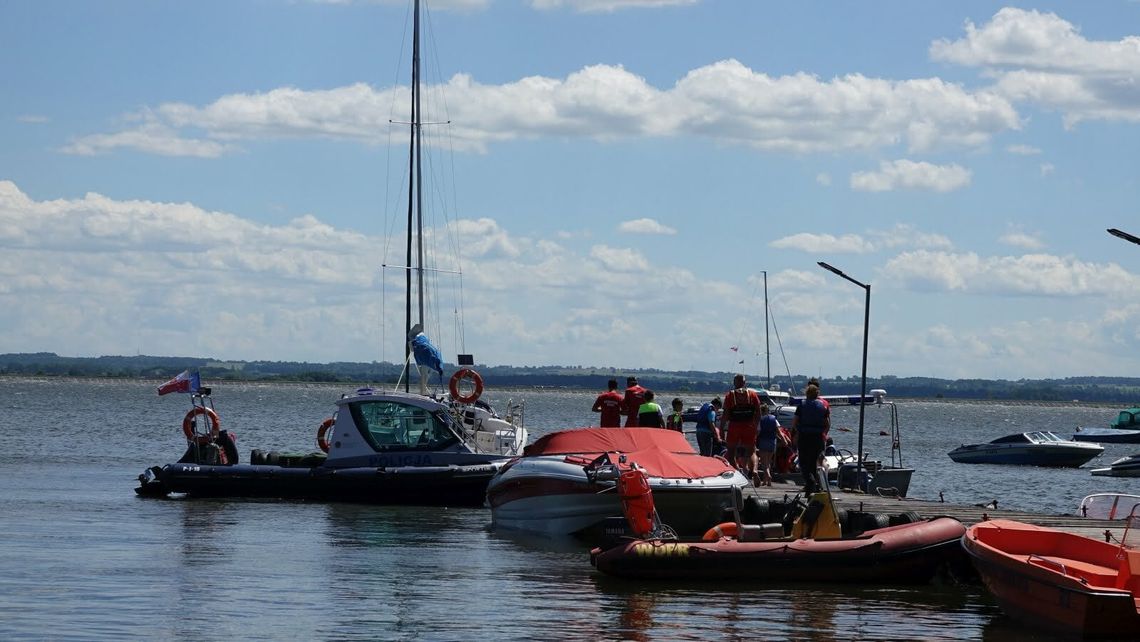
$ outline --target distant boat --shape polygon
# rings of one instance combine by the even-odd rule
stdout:
[[[1073,441],[1104,443],[1140,443],[1140,430],[1105,428],[1082,428],[1078,427],[1078,432],[1073,434]]]
[[[1091,475],[1098,476],[1123,477],[1140,477],[1140,454],[1135,454],[1129,456],[1123,457],[1112,462],[1108,467],[1096,468],[1091,471]]]
[[[999,438],[987,443],[963,445],[949,452],[949,457],[954,461],[960,463],[982,463],[1024,465],[1055,467],[1079,467],[1103,452],[1104,448],[1096,444],[1084,443],[1064,439],[1051,432],[1039,431],[1033,432],[1017,433]]]
[[[1140,407],[1134,407],[1121,411],[1118,415],[1117,420],[1110,424],[1108,428],[1117,429],[1133,429],[1140,430]]]

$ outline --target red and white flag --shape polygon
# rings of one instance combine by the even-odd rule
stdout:
[[[196,392],[201,388],[199,372],[196,370],[192,373],[186,370],[157,388],[158,394],[160,396],[170,393],[191,393]]]

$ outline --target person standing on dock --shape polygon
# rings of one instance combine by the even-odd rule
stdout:
[[[780,427],[777,417],[769,412],[768,404],[762,404],[756,447],[758,463],[758,470],[760,474],[762,484],[766,486],[772,486],[772,478],[771,471],[773,458],[777,445],[777,439]]]
[[[830,427],[830,408],[819,398],[820,390],[817,385],[809,384],[805,390],[805,401],[796,409],[792,427],[792,440],[798,447],[800,471],[804,479],[804,492],[809,495],[823,489],[817,474],[820,458],[824,450],[826,435]]]
[[[683,433],[683,420],[684,401],[680,398],[674,398],[671,403],[672,409],[672,413],[666,418],[666,428],[672,430]]]
[[[623,407],[623,395],[617,391],[618,384],[616,379],[609,379],[608,384],[608,389],[597,396],[592,408],[593,412],[600,413],[600,427],[620,427]]]
[[[637,427],[656,428],[665,428],[665,420],[662,409],[654,400],[656,394],[651,390],[646,390],[644,394],[644,401],[639,408],[638,414]]]
[[[724,407],[724,417],[727,424],[726,444],[729,456],[739,470],[745,471],[750,479],[754,479],[756,472],[757,460],[755,451],[762,404],[756,391],[746,387],[746,380],[744,374],[736,374],[733,381],[734,389],[725,394]]]
[[[625,391],[623,402],[623,407],[626,414],[626,420],[625,427],[638,427],[638,416],[641,405],[645,400],[646,389],[638,384],[638,380],[634,375],[627,377],[627,387]]]
[[[717,415],[722,406],[721,400],[719,395],[709,402],[702,404],[697,413],[696,424],[696,437],[700,454],[704,456],[713,456],[714,445],[721,441],[721,436],[718,427],[718,419]]]

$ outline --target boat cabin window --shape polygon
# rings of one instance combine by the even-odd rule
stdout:
[[[393,401],[376,400],[372,401],[362,401],[350,404],[350,411],[357,427],[374,448],[380,451],[437,450],[451,445],[459,440],[444,419],[420,407]]]

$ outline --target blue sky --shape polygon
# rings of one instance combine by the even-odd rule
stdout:
[[[450,124],[426,126],[429,205],[425,215],[432,266],[428,330],[449,361],[462,350],[489,364],[765,371],[762,273],[766,271],[774,324],[772,372],[850,376],[860,369],[864,291],[816,266],[824,260],[872,287],[869,374],[936,377],[1031,378],[1140,373],[1140,248],[1105,233],[1110,226],[1140,235],[1140,2],[769,3],[752,0],[437,0],[426,3],[425,120]],[[248,360],[365,361],[402,359],[404,237],[410,40],[406,0],[225,0],[196,2],[8,0],[0,12],[0,352],[52,351],[71,356],[143,353]]]

